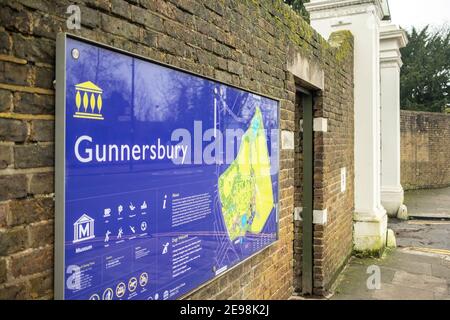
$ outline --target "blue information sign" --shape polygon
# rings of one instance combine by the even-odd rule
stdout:
[[[276,241],[278,236],[278,204],[279,130],[278,101],[166,66],[120,51],[71,36],[61,35],[58,40],[57,95],[57,228],[55,289],[57,298],[102,300],[123,299],[174,299],[184,295]]]

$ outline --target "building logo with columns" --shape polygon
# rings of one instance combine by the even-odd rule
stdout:
[[[73,116],[76,118],[90,119],[99,120],[104,120],[103,115],[101,114],[103,103],[102,98],[102,94],[103,90],[91,81],[87,81],[75,85],[76,92],[75,96],[75,100],[76,110]]]
[[[87,215],[88,214],[83,214],[74,224],[74,236],[73,243],[76,243],[84,241],[95,238],[94,229],[94,219]]]

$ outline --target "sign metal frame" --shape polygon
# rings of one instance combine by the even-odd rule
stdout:
[[[54,296],[56,300],[65,300],[65,197],[66,137],[66,63],[67,59],[66,52],[66,44],[68,38],[74,39],[80,41],[135,58],[179,71],[247,92],[271,99],[277,102],[278,132],[278,173],[280,169],[281,138],[280,129],[280,110],[281,106],[280,99],[272,96],[220,81],[211,77],[206,76],[147,57],[76,35],[65,32],[61,32],[57,34],[56,43],[56,65],[55,72],[56,76],[55,87],[55,175],[54,179],[55,185],[55,231],[54,254]],[[199,286],[180,296],[180,300],[201,289],[249,260],[259,254],[275,245],[279,242],[279,230],[280,196],[281,193],[278,174],[277,206],[275,211],[276,217],[276,240],[263,248],[235,264],[222,273],[199,285]]]

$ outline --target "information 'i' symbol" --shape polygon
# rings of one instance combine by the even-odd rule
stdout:
[[[163,209],[167,209],[166,208],[167,194],[166,196],[165,194],[163,204]]]

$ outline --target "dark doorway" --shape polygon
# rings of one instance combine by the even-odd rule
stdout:
[[[295,263],[294,270],[295,278],[294,282],[295,290],[298,294],[309,295],[313,293],[313,184],[313,96],[311,92],[301,87],[297,87],[295,106],[295,126],[294,185],[295,189],[294,194],[295,211],[294,232],[294,259]]]

